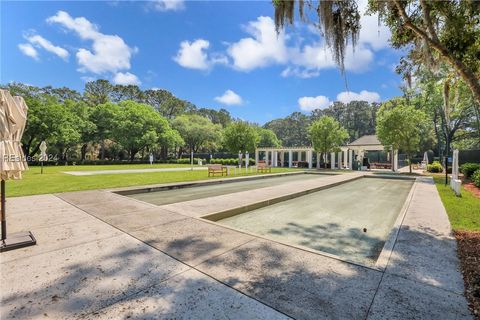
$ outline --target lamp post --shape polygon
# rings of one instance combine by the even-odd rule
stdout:
[[[46,155],[47,146],[45,141],[42,141],[39,148],[40,148],[41,153],[40,157],[41,163],[41,174],[43,174],[43,165],[46,158],[47,160],[47,153]]]

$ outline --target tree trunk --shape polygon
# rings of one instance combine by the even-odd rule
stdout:
[[[81,148],[81,162],[84,163],[86,157],[87,147],[88,145],[87,144],[83,144]]]
[[[105,159],[105,143],[104,139],[102,139],[100,144],[101,146],[101,148],[100,159],[103,160]]]

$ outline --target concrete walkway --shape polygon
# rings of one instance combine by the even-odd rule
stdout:
[[[410,203],[386,269],[382,271],[356,265],[236,231],[196,218],[202,215],[260,201],[270,201],[288,191],[283,185],[216,197],[216,206],[208,206],[208,200],[158,207],[102,190],[16,198],[8,200],[10,231],[31,230],[39,240],[37,246],[1,254],[1,297],[0,318],[59,318],[116,319],[120,318],[239,319],[403,319],[472,319],[463,296],[463,283],[458,267],[455,241],[452,237],[447,217],[432,180],[418,177]],[[322,178],[294,185],[289,189],[319,188],[353,178],[343,175]]]
[[[94,175],[117,174],[123,174],[138,173],[161,172],[187,171],[191,171],[192,169],[191,167],[180,167],[176,168],[154,168],[148,169],[150,168],[140,169],[130,169],[108,170],[101,170],[79,171],[64,171],[63,173],[76,176],[89,176]],[[197,171],[198,170],[207,170],[207,167],[200,167],[194,166],[193,170]]]

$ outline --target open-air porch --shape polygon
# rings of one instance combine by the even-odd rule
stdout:
[[[313,168],[314,162],[316,168],[320,168],[322,163],[327,164],[329,168],[334,169],[361,170],[366,170],[367,168],[378,169],[389,169],[395,172],[398,171],[398,150],[385,151],[385,147],[378,139],[375,135],[366,135],[344,146],[340,146],[340,151],[330,153],[329,159],[320,153],[315,151],[312,147],[305,147],[257,148],[255,152],[255,160],[257,164],[262,161],[273,167],[304,167]],[[363,160],[368,158],[368,161]]]

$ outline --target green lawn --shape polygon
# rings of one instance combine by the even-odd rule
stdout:
[[[188,167],[188,165],[182,165],[162,164],[153,166],[147,165],[118,165],[70,166],[66,167],[64,166],[44,167],[44,174],[40,174],[40,167],[32,167],[24,173],[22,180],[13,180],[7,181],[6,186],[7,197],[64,192],[94,189],[109,188],[176,182],[209,179],[215,178],[207,178],[207,170],[191,171],[163,172],[135,173],[123,174],[107,174],[87,176],[74,176],[63,173],[63,171],[130,169],[172,167]],[[279,168],[273,168],[272,173],[292,171],[297,169]]]
[[[443,176],[434,176],[435,183],[450,220],[452,227],[455,231],[480,231],[480,199],[474,196],[462,187],[462,197],[457,197],[449,186],[445,186],[445,181]]]

